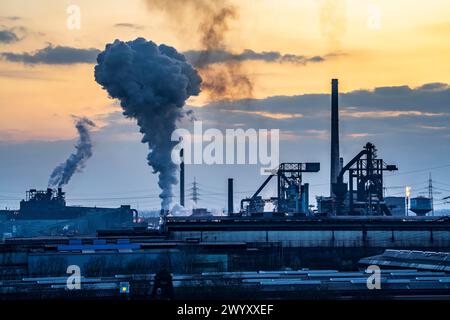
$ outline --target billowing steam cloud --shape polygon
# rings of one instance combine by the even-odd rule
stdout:
[[[50,176],[48,186],[52,188],[56,187],[60,187],[68,183],[75,172],[80,172],[85,166],[86,161],[92,156],[92,144],[90,136],[90,128],[95,127],[95,123],[85,117],[83,118],[78,118],[75,125],[79,135],[79,138],[75,147],[77,152],[71,154],[67,160],[56,167]]]
[[[183,53],[190,62],[196,67],[202,68],[211,64],[250,61],[259,61],[279,63],[288,63],[305,65],[305,64],[313,62],[321,62],[325,61],[325,57],[319,56],[307,57],[302,55],[286,54],[282,54],[279,52],[274,51],[266,52],[258,52],[248,49],[244,50],[242,53],[236,54],[223,50],[218,49],[216,50],[210,50],[209,52],[193,50],[190,50]],[[207,59],[200,59],[200,57],[204,56],[207,55]]]
[[[204,81],[202,87],[212,99],[236,99],[240,98],[251,97],[253,92],[253,85],[249,77],[243,72],[241,63],[238,61],[228,60],[221,64],[212,65],[204,62],[211,60],[211,54],[214,54],[214,50],[226,50],[225,35],[229,29],[229,21],[237,19],[238,15],[237,9],[226,0],[154,0],[146,0],[149,10],[158,9],[171,16],[171,21],[176,22],[178,29],[180,24],[184,26],[184,35],[187,28],[191,30],[194,20],[187,18],[194,16],[198,24],[197,28],[200,33],[200,41],[202,48],[202,52],[197,57],[195,61],[189,60],[195,65],[200,67],[199,71]]]
[[[172,186],[177,183],[176,172],[177,168],[171,159],[171,152],[176,143],[171,141],[171,134],[176,129],[177,121],[181,119],[185,113],[182,108],[189,97],[200,93],[201,78],[196,71],[176,49],[162,44],[158,46],[154,42],[139,38],[133,41],[125,42],[117,40],[107,45],[105,50],[99,54],[95,68],[95,79],[108,93],[111,97],[119,99],[126,117],[136,119],[140,130],[143,135],[142,142],[148,144],[150,151],[147,159],[149,164],[158,175],[163,209],[168,209],[173,196]]]

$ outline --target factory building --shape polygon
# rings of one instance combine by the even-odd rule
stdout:
[[[19,210],[4,210],[0,212],[0,233],[3,237],[29,237],[59,235],[75,236],[80,235],[95,235],[96,231],[102,229],[115,229],[132,228],[134,221],[137,221],[137,211],[133,209],[128,205],[123,205],[118,208],[106,208],[74,206],[66,206],[65,194],[60,187],[57,191],[52,189],[42,190],[32,189],[26,192],[26,198],[21,201]]]
[[[407,214],[406,209],[406,198],[404,197],[385,197],[385,201],[387,206],[391,212],[392,216],[404,216]]]

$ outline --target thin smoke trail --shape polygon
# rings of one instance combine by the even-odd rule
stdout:
[[[75,126],[78,132],[79,138],[76,145],[75,144],[76,151],[70,155],[67,160],[56,167],[50,176],[48,184],[49,187],[60,187],[69,183],[71,178],[75,172],[81,172],[85,166],[86,162],[92,155],[92,143],[90,135],[90,128],[95,127],[95,123],[85,117],[81,118],[78,118]]]

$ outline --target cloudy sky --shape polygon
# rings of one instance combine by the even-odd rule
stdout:
[[[72,152],[76,137],[73,116],[86,116],[98,123],[93,135],[94,151],[84,171],[75,175],[66,189],[72,204],[115,205],[129,203],[140,208],[157,208],[159,204],[157,181],[146,163],[147,147],[140,143],[140,134],[135,122],[123,118],[117,101],[110,99],[94,79],[93,71],[97,54],[115,39],[130,40],[140,37],[174,46],[198,68],[232,66],[234,72],[251,84],[248,90],[242,91],[240,82],[226,96],[218,97],[205,90],[197,97],[189,99],[187,109],[194,109],[195,117],[209,127],[221,129],[234,128],[281,129],[281,161],[321,161],[322,172],[303,177],[312,185],[311,201],[315,195],[328,193],[329,158],[329,92],[331,78],[339,78],[341,94],[341,155],[348,160],[368,141],[375,143],[385,162],[399,165],[400,171],[387,177],[387,195],[401,195],[406,185],[412,186],[414,196],[424,192],[430,172],[435,182],[436,207],[445,207],[441,199],[450,194],[450,2],[443,0],[397,0],[291,0],[217,1],[212,7],[201,0],[175,1],[168,7],[156,0],[61,1],[57,0],[2,0],[0,8],[0,206],[14,207],[28,187],[45,188],[51,171]],[[192,165],[187,167],[187,181],[191,182],[195,175],[203,193],[200,205],[222,209],[226,202],[226,177],[235,177],[236,201],[242,196],[251,195],[263,180],[258,166],[215,165],[209,166]],[[234,11],[220,27],[220,39],[209,59],[199,64],[196,58],[207,49],[203,27],[210,13],[224,8]],[[207,82],[215,80],[206,72],[201,75]],[[80,19],[74,21],[74,8],[80,12]],[[269,186],[266,195],[274,190]],[[189,128],[191,123],[180,124]]]

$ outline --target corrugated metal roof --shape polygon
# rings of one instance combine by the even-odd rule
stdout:
[[[383,254],[360,259],[359,263],[366,265],[373,265],[393,267],[418,269],[450,272],[450,253],[444,252],[413,251],[407,250],[394,250],[388,249]]]

